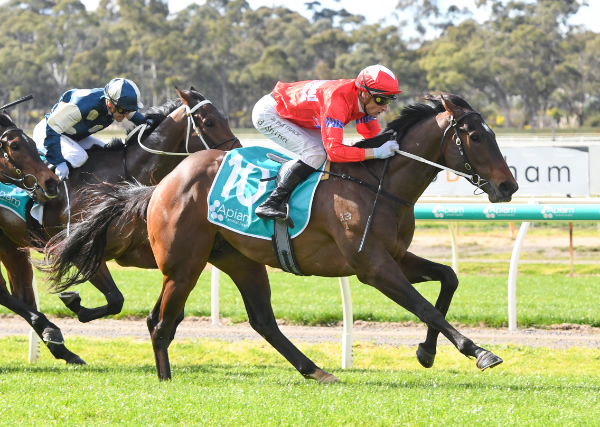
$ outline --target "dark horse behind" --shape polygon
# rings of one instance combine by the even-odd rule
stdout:
[[[81,358],[66,348],[60,329],[43,314],[36,309],[36,303],[32,288],[33,272],[27,249],[20,247],[5,234],[24,221],[9,209],[0,208],[0,260],[5,266],[10,286],[10,291],[4,278],[0,273],[0,305],[4,306],[20,316],[29,324],[56,359],[64,359],[67,363],[80,364],[85,363]],[[57,197],[58,178],[43,162],[32,139],[16,126],[11,117],[4,110],[0,114],[0,182],[13,184],[27,192],[31,198],[44,202]]]
[[[297,263],[304,274],[331,277],[356,276],[360,281],[377,289],[428,325],[427,337],[417,348],[417,359],[425,368],[433,365],[440,331],[465,356],[476,358],[476,365],[483,370],[501,363],[502,359],[458,332],[445,318],[459,281],[451,267],[419,257],[408,250],[415,230],[414,204],[442,167],[448,167],[465,176],[487,194],[491,202],[508,202],[518,187],[498,147],[495,135],[482,118],[466,101],[454,94],[427,98],[434,105],[420,104],[405,107],[399,118],[390,123],[381,135],[362,143],[375,146],[395,137],[403,153],[388,160],[372,160],[359,163],[332,164],[329,179],[319,184],[313,204],[310,222],[306,229],[292,241]],[[63,233],[52,241],[46,252],[53,261],[53,279],[60,290],[87,279],[104,260],[120,256],[135,248],[130,242],[143,239],[147,235],[158,267],[163,274],[163,290],[147,321],[152,340],[159,379],[172,378],[167,348],[173,338],[178,319],[188,296],[208,262],[229,275],[241,292],[251,326],[288,360],[303,376],[323,382],[338,381],[335,376],[319,368],[288,340],[278,328],[270,301],[271,290],[265,266],[279,267],[271,242],[239,234],[209,222],[207,195],[226,152],[211,150],[196,153],[186,159],[155,187],[107,185],[92,188],[86,193],[93,208],[87,221],[78,224],[78,242]],[[439,280],[441,287],[435,306],[425,299],[412,284]],[[371,226],[367,225],[377,198],[377,206]],[[79,269],[75,276],[67,273],[73,264]],[[368,239],[362,238],[368,227]]]

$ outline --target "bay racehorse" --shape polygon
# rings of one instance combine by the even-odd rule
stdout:
[[[303,274],[333,277],[356,275],[359,280],[377,289],[428,325],[427,337],[417,348],[417,358],[425,368],[433,365],[440,331],[463,355],[476,358],[476,364],[481,370],[501,364],[502,359],[461,334],[444,319],[459,281],[451,267],[424,259],[408,251],[415,229],[414,204],[442,167],[449,167],[469,179],[487,194],[491,202],[508,202],[518,187],[498,147],[495,135],[480,115],[458,96],[447,94],[428,98],[434,105],[418,104],[404,108],[399,118],[390,123],[380,136],[361,142],[362,146],[377,146],[393,137],[399,142],[401,155],[385,160],[331,164],[330,177],[318,185],[313,202],[310,221],[305,230],[292,240],[295,258]],[[265,265],[279,267],[272,242],[240,234],[208,221],[208,193],[226,153],[217,149],[195,153],[184,160],[156,186],[106,185],[89,190],[88,195],[99,208],[80,224],[86,227],[80,234],[83,243],[56,239],[47,249],[53,264],[55,282],[60,283],[70,261],[79,269],[80,279],[94,272],[104,259],[128,252],[126,235],[130,240],[145,237],[145,225],[156,262],[164,277],[160,297],[147,319],[159,378],[163,380],[171,378],[168,348],[187,298],[208,262],[229,275],[241,293],[251,326],[291,363],[303,376],[323,382],[338,381],[335,376],[319,368],[288,340],[278,328],[270,301],[270,286]],[[439,280],[441,287],[435,306],[425,299],[412,284]],[[121,237],[120,250],[114,245]],[[94,235],[94,227],[103,230]],[[79,248],[69,252],[69,246]]]
[[[6,237],[5,232],[21,221],[16,209],[22,201],[13,194],[8,192],[1,197],[3,201],[13,201],[0,207],[0,229],[0,261],[5,265],[11,290],[0,273],[0,304],[25,319],[44,343],[56,359],[64,359],[67,363],[80,364],[86,363],[80,358],[65,347],[61,330],[43,314],[36,309],[35,297],[32,293],[33,270],[29,258],[29,251],[24,248],[18,248],[15,243]],[[30,197],[41,202],[47,201],[57,196],[58,178],[41,160],[34,141],[17,126],[6,112],[2,111],[0,115],[0,182],[13,184],[29,193]]]

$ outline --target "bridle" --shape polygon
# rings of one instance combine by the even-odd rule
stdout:
[[[208,104],[213,104],[210,100],[206,99],[201,101],[191,108],[188,105],[184,104],[186,111],[187,121],[186,140],[185,142],[186,152],[168,152],[159,150],[155,150],[147,146],[142,143],[142,136],[148,124],[144,124],[140,125],[130,132],[130,135],[139,130],[138,135],[138,143],[141,148],[150,153],[162,155],[183,156],[187,156],[191,154],[189,150],[189,139],[192,128],[201,141],[206,150],[211,149],[217,149],[227,143],[231,143],[230,150],[235,143],[240,141],[237,137],[228,138],[212,147],[208,145],[204,137],[197,124],[194,115],[201,107]]]
[[[10,155],[6,147],[9,143],[9,139],[8,134],[11,132],[18,132],[23,139],[27,139],[27,137],[23,131],[15,126],[12,126],[5,129],[5,130],[0,136],[0,153],[13,168],[17,178],[8,175],[4,172],[0,173],[3,177],[18,184],[29,194],[33,197],[37,189],[41,187],[36,176],[31,174],[24,174],[22,170]],[[27,182],[34,182],[31,185]]]
[[[459,130],[458,126],[463,119],[471,115],[478,115],[481,119],[481,115],[475,111],[467,111],[456,119],[452,115],[450,118],[449,123],[442,135],[440,143],[440,152],[443,156],[444,145],[448,132],[452,129],[454,132],[454,141],[457,147],[463,162],[464,168],[467,171],[472,171],[474,170],[470,163],[464,150],[462,141],[459,134]],[[452,172],[467,179],[479,189],[489,182],[476,173],[467,173],[455,170],[445,165],[439,164],[402,150],[396,150],[397,153],[405,156],[434,166],[438,168]]]

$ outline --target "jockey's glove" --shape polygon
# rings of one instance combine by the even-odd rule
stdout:
[[[374,158],[379,159],[384,159],[392,156],[396,153],[394,152],[400,148],[398,144],[395,140],[391,140],[386,142],[379,147],[373,148],[373,154]]]
[[[62,181],[68,178],[69,174],[69,168],[66,162],[62,162],[57,165],[55,169],[55,173],[59,179],[61,181]]]

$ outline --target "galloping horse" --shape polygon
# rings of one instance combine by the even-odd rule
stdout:
[[[377,146],[393,137],[398,141],[403,153],[386,160],[331,164],[329,179],[320,183],[315,193],[310,222],[304,231],[292,240],[296,260],[303,274],[333,277],[356,275],[360,281],[374,287],[429,325],[426,339],[417,348],[417,358],[425,368],[433,365],[440,331],[466,356],[475,357],[477,366],[482,370],[502,363],[501,358],[477,345],[461,334],[444,319],[459,281],[451,267],[421,258],[408,251],[415,229],[414,204],[439,171],[441,164],[469,177],[494,202],[509,201],[518,187],[498,147],[494,134],[480,115],[458,96],[449,94],[426,98],[435,105],[420,104],[404,108],[400,117],[389,124],[381,135],[362,142],[363,146]],[[172,378],[168,350],[180,314],[190,293],[208,261],[228,274],[241,292],[251,326],[291,363],[303,376],[323,382],[338,381],[335,376],[319,368],[288,340],[278,328],[270,301],[270,286],[265,265],[279,267],[272,242],[240,234],[210,222],[207,196],[226,153],[216,150],[194,153],[180,164],[155,187],[107,185],[97,189],[98,202],[104,196],[103,214],[97,210],[105,222],[103,234],[78,247],[90,251],[73,262],[85,274],[90,274],[102,260],[117,253],[114,248],[105,253],[105,243],[118,240],[118,236],[140,234],[145,221],[155,260],[164,277],[162,292],[147,321],[153,345],[158,375],[161,380]],[[435,307],[413,287],[413,283],[433,280],[442,283]],[[70,252],[58,240],[48,254],[57,262],[69,262],[56,254]],[[92,215],[87,223],[90,233],[97,224]],[[368,219],[380,194],[374,221]],[[128,251],[124,243],[120,249],[121,256]],[[362,237],[366,228],[369,234],[366,240]]]
[[[239,141],[232,133],[227,120],[211,102],[193,88],[188,91],[177,90],[180,100],[177,104],[169,102],[165,105],[173,111],[142,141],[140,129],[138,135],[129,139],[137,139],[137,144],[133,143],[127,144],[123,150],[111,150],[95,149],[86,163],[80,168],[75,169],[70,175],[69,196],[62,190],[57,199],[46,204],[43,218],[44,230],[51,236],[65,228],[65,224],[70,224],[72,217],[75,222],[85,219],[85,211],[89,206],[86,200],[81,200],[78,189],[84,188],[93,183],[106,182],[116,183],[129,179],[148,185],[158,182],[176,166],[188,153],[217,146],[229,149],[239,145]],[[104,262],[89,280],[106,297],[107,305],[94,308],[82,307],[78,292],[70,292],[63,294],[61,298],[67,307],[77,314],[80,321],[85,322],[120,312],[123,305],[124,299]],[[156,268],[149,246],[146,250],[142,250],[137,254],[141,260],[137,265],[149,268]],[[159,113],[166,108],[155,107]]]
[[[49,321],[44,314],[35,309],[35,298],[30,298],[27,289],[32,292],[33,271],[29,259],[29,252],[25,249],[20,249],[4,234],[0,233],[0,260],[5,264],[10,285],[10,292],[4,278],[0,273],[0,304],[24,318],[57,359],[64,359],[67,363],[82,364],[86,362],[65,347],[61,331],[56,325]],[[32,198],[44,202],[57,196],[58,177],[50,171],[40,158],[35,144],[32,139],[16,126],[8,114],[2,110],[0,117],[0,181],[15,185],[29,193]],[[7,207],[0,207],[0,226],[5,233],[21,221],[16,213]]]

